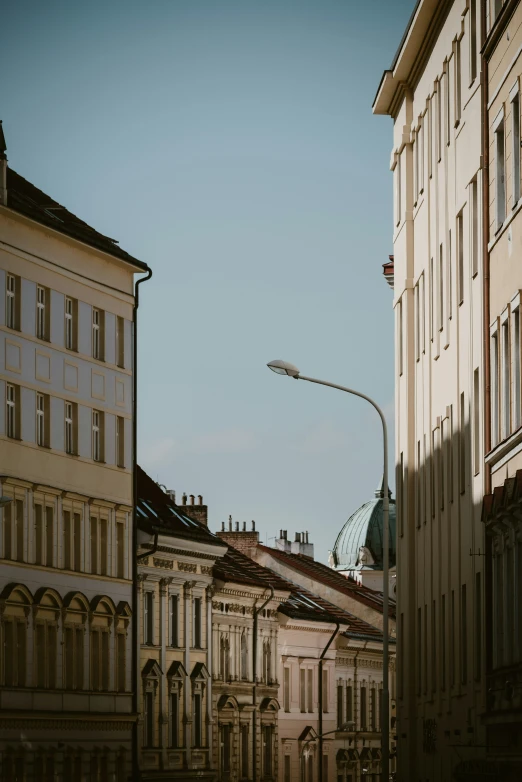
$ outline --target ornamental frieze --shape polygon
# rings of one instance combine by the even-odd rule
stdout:
[[[174,561],[161,558],[154,558],[153,563],[155,567],[159,567],[167,569],[173,569],[174,563]]]
[[[197,565],[193,563],[178,562],[178,570],[185,572],[192,573],[197,573]]]

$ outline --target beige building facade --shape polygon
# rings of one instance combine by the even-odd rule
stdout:
[[[0,753],[2,779],[30,782],[53,778],[126,781],[131,771],[132,732],[136,719],[133,697],[133,596],[132,591],[133,509],[133,362],[134,274],[149,269],[6,166],[4,135],[0,132],[0,465],[0,489],[6,503],[1,511],[0,560]]]
[[[482,717],[485,709],[484,534],[481,512],[484,489],[484,350],[483,247],[482,76],[481,45],[500,3],[485,4],[471,0],[444,2],[421,0],[415,8],[391,68],[383,74],[372,110],[393,117],[392,168],[394,181],[394,303],[396,350],[397,618],[398,626],[397,696],[398,780],[471,779],[485,757],[486,735]]]

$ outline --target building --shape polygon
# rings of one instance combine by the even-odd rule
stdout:
[[[228,547],[207,529],[206,506],[190,504],[175,505],[173,492],[165,492],[138,466],[138,570],[140,617],[139,640],[140,655],[138,675],[139,711],[138,740],[140,779],[144,782],[199,779],[215,780],[216,732],[213,715],[213,670],[219,659],[211,643],[212,601],[214,593],[212,567],[225,553]]]
[[[393,137],[390,162],[394,180],[393,270],[386,264],[385,275],[388,282],[393,271],[395,341],[397,534],[398,690],[398,780],[437,780],[468,779],[466,769],[485,758],[486,736],[482,719],[485,706],[484,627],[484,526],[480,520],[484,486],[484,399],[483,232],[482,109],[483,98],[481,48],[491,16],[485,17],[486,5],[474,0],[418,0],[390,69],[385,71],[375,97],[373,112],[393,118]],[[493,14],[502,4],[487,2]]]
[[[0,131],[0,484],[1,494],[10,501],[3,507],[0,543],[0,750],[2,779],[28,782],[59,778],[127,781],[131,770],[132,734],[136,719],[133,671],[135,660],[133,637],[133,436],[135,420],[133,405],[133,322],[136,317],[135,273],[151,272],[146,265],[103,236],[7,166],[4,137]]]
[[[279,602],[277,610],[277,675],[279,708],[277,731],[279,742],[277,749],[279,781],[286,782],[318,780],[322,782],[371,782],[379,776],[381,752],[380,692],[382,688],[382,596],[313,560],[313,546],[306,533],[297,533],[295,541],[289,542],[283,530],[273,549],[260,545],[257,530],[239,529],[239,523],[233,530],[232,521],[217,534],[238,550],[233,558],[246,569],[247,577],[259,580],[260,586],[277,584],[282,594],[286,587],[287,597]],[[381,628],[371,624],[345,606],[380,620]],[[390,675],[391,697],[395,698],[393,679]],[[337,729],[345,723],[349,723],[342,732]],[[225,563],[232,549],[217,567]]]
[[[329,558],[329,563],[331,567],[346,576],[374,590],[383,592],[383,492],[382,485],[376,491],[373,499],[365,503],[352,514],[339,532]],[[396,585],[396,506],[389,490],[389,569],[390,573],[389,584],[389,593],[395,597]]]
[[[522,616],[520,600],[522,593],[522,529],[520,512],[522,505],[522,433],[520,297],[522,282],[520,255],[522,246],[521,187],[521,127],[520,123],[522,62],[520,58],[522,7],[518,1],[499,4],[499,13],[488,28],[484,51],[487,91],[487,113],[485,119],[485,160],[489,167],[487,208],[484,213],[488,245],[488,272],[485,307],[486,345],[490,381],[488,405],[486,409],[486,493],[483,518],[486,532],[487,613],[486,624],[488,641],[486,658],[487,698],[484,719],[486,725],[488,766],[498,779],[509,781],[522,778]]]

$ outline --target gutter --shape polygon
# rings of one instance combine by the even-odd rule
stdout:
[[[253,782],[257,782],[257,691],[257,642],[258,620],[258,615],[263,608],[267,605],[274,596],[274,590],[273,586],[269,585],[270,593],[268,597],[258,608],[254,610],[253,623],[253,664],[252,668],[253,676],[252,699],[253,711],[252,717],[253,721],[252,750],[252,778]]]
[[[136,782],[139,778],[138,749],[138,725],[137,721],[138,709],[138,667],[139,643],[138,627],[139,623],[138,610],[138,559],[135,555],[137,547],[137,411],[137,329],[139,298],[139,285],[152,277],[152,270],[148,268],[147,274],[136,281],[135,286],[133,317],[133,442],[133,497],[132,542],[131,546],[132,556],[132,610],[133,614],[132,631],[132,709],[136,717],[133,727],[132,736],[132,779]]]
[[[318,781],[323,782],[323,696],[323,661],[326,654],[332,643],[339,632],[340,628],[340,624],[337,620],[335,629],[323,650],[320,656],[319,661],[318,699],[318,726],[319,742],[318,765]]]

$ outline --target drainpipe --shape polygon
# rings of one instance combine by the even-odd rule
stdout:
[[[323,782],[323,765],[322,761],[323,739],[322,735],[323,733],[323,660],[328,650],[338,633],[340,628],[340,623],[336,621],[336,627],[321,654],[319,660],[319,670],[318,693],[319,706],[318,722],[319,744],[318,773],[318,778],[319,782]]]
[[[155,554],[158,548],[158,540],[159,532],[155,530],[154,534],[154,538],[153,545],[152,549],[148,549],[144,552],[140,554],[136,555],[136,560],[137,562],[151,555]]]
[[[138,726],[137,722],[138,708],[138,582],[138,563],[136,555],[137,541],[137,327],[139,300],[139,285],[152,277],[152,271],[149,267],[146,275],[135,282],[133,317],[133,448],[133,497],[132,544],[131,548],[132,554],[132,610],[133,614],[132,629],[132,646],[133,650],[132,659],[132,709],[136,719],[133,724],[132,737],[132,779],[136,781],[139,779],[138,747]]]
[[[256,689],[257,667],[257,643],[258,615],[263,608],[270,602],[274,595],[274,588],[269,584],[270,594],[266,600],[256,609],[254,609],[253,624],[253,667],[252,665],[253,677],[252,702],[253,706],[253,725],[252,748],[253,773],[252,778],[253,782],[257,782],[257,760],[256,756],[257,750],[257,693]]]

